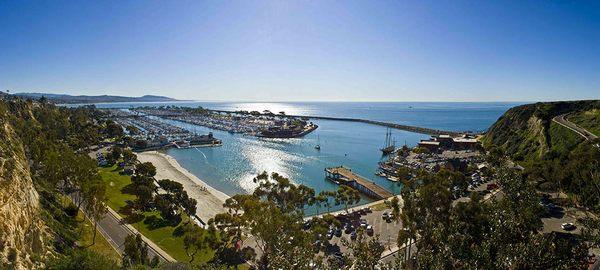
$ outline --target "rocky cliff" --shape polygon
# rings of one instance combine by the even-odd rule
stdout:
[[[40,262],[48,251],[45,239],[47,229],[40,217],[40,208],[39,197],[32,181],[27,160],[21,142],[10,123],[6,119],[5,115],[0,112],[0,264],[12,269],[29,269],[42,267]]]

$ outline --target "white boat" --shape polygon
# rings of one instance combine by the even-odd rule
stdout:
[[[317,146],[316,144],[315,149],[320,150],[321,148],[320,143],[319,136],[317,136]]]

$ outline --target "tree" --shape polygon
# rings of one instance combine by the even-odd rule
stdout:
[[[173,195],[181,193],[183,190],[183,186],[178,182],[167,179],[163,179],[158,181],[159,186],[168,193]]]
[[[411,171],[410,168],[403,166],[402,166],[397,169],[396,174],[399,180],[401,180],[397,183],[401,183],[401,181],[406,180],[410,180],[411,175]]]
[[[355,189],[349,186],[343,185],[341,185],[336,193],[334,198],[336,206],[337,205],[344,205],[345,211],[348,212],[348,206],[359,202],[360,200],[360,193]]]
[[[123,128],[118,124],[111,120],[107,120],[106,123],[106,128],[105,130],[108,137],[113,138],[117,138],[122,136],[123,134]]]
[[[357,232],[357,236],[356,240],[349,242],[346,238],[342,238],[342,243],[350,252],[352,256],[353,265],[354,269],[376,269],[380,262],[381,256],[385,248],[381,243],[378,236],[368,239],[365,236],[364,230],[360,229]]]
[[[119,161],[120,158],[123,153],[123,149],[121,147],[117,146],[113,146],[112,149],[107,156],[107,158],[109,161],[109,163],[113,164]]]
[[[177,214],[177,207],[173,202],[174,200],[172,195],[168,194],[160,194],[154,197],[154,205],[158,211],[160,211],[162,217],[166,220],[173,220]]]
[[[322,206],[326,205],[329,199],[328,193],[324,191],[321,191],[318,195],[314,197],[314,198],[310,204],[316,206],[317,211],[315,215],[319,215],[319,211]]]
[[[106,215],[107,209],[104,203],[106,200],[105,184],[101,183],[99,184],[93,185],[90,189],[89,193],[85,192],[84,191],[83,196],[87,197],[85,200],[86,202],[83,210],[87,213],[90,218],[94,223],[94,230],[93,237],[91,246],[95,244],[97,232],[97,227],[98,221],[102,219]]]
[[[149,261],[148,258],[148,245],[142,240],[141,235],[138,234],[134,235],[130,235],[126,236],[124,244],[123,261],[122,265],[125,267],[131,266],[139,264],[143,265],[147,265]]]
[[[145,163],[141,163],[137,164],[135,168],[136,174],[143,176],[150,177],[154,177],[156,174],[156,169],[154,165],[150,162],[143,162]]]
[[[312,232],[302,230],[304,207],[314,200],[314,191],[308,187],[292,185],[287,178],[274,173],[270,176],[266,173],[262,173],[254,179],[259,185],[252,195],[237,195],[227,200],[224,206],[228,209],[227,213],[219,214],[208,223],[220,229],[220,233],[225,233],[229,237],[223,237],[224,241],[214,241],[221,243],[220,258],[225,257],[225,252],[232,249],[226,247],[241,247],[246,234],[252,235],[261,255],[255,262],[261,269],[282,269],[307,268],[316,261],[312,246],[315,240],[315,236]],[[235,257],[241,258],[245,249],[235,248]]]
[[[138,208],[144,210],[149,209],[152,205],[153,200],[154,202],[154,190],[151,188],[145,185],[140,185],[135,188],[135,195],[137,196],[136,203],[135,203]]]
[[[187,224],[184,229],[184,238],[183,240],[185,249],[187,254],[190,258],[190,263],[193,262],[198,251],[208,248],[208,241],[206,241],[205,236],[204,230],[194,224]]]
[[[59,270],[84,269],[111,270],[117,269],[118,266],[115,262],[103,255],[95,252],[88,249],[75,249],[70,251],[64,256],[59,256],[51,261],[47,266],[48,269]]]
[[[134,164],[137,160],[137,156],[129,149],[124,149],[122,153],[124,162],[127,164]]]
[[[184,210],[184,211],[190,218],[190,219],[196,215],[197,207],[197,202],[195,199],[187,197],[187,194],[186,196],[181,202],[180,200],[180,205]]]

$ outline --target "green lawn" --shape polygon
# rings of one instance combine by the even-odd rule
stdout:
[[[155,228],[150,224],[146,224],[154,217],[160,220],[160,214],[157,212],[145,212],[139,221],[130,224],[134,227],[141,233],[160,247],[178,261],[186,262],[191,261],[184,248],[183,238],[178,232],[177,228],[185,223],[189,219],[186,215],[182,215],[182,220],[177,226],[158,226]],[[127,205],[126,200],[135,200],[136,196],[129,194],[123,194],[122,189],[131,183],[131,176],[118,174],[121,170],[116,166],[111,167],[100,167],[100,174],[103,180],[108,182],[107,189],[108,205],[122,216],[125,217],[121,208]],[[197,263],[205,262],[212,258],[213,254],[212,250],[204,250],[196,254],[194,262]]]
[[[89,219],[85,218],[85,221],[80,224],[81,235],[78,241],[80,245],[105,256],[109,258],[119,264],[121,263],[121,257],[119,253],[113,248],[99,231],[97,231],[96,236],[95,243],[93,240],[94,226]],[[80,211],[77,218],[79,221],[84,219],[83,213]]]
[[[130,200],[134,201],[136,197],[135,195],[125,194],[122,191],[123,188],[131,183],[131,177],[127,175],[123,175],[119,174],[122,170],[115,165],[111,167],[100,167],[99,171],[100,175],[105,182],[108,182],[106,191],[108,199],[107,204],[115,211],[119,212],[121,208],[127,205],[126,201]]]
[[[121,256],[110,244],[103,236],[97,228],[95,242],[93,238],[94,232],[94,225],[89,219],[85,217],[82,211],[80,210],[77,215],[76,220],[83,222],[78,222],[78,237],[77,242],[80,247],[86,248],[103,255],[120,265],[121,261]],[[65,196],[60,198],[64,205],[71,204],[72,202],[71,198]]]

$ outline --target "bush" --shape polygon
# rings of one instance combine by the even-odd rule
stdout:
[[[71,217],[76,217],[78,213],[78,209],[76,205],[72,203],[70,203],[64,210],[67,215]]]
[[[66,269],[64,270],[76,269],[87,270],[85,269],[111,270],[118,269],[118,265],[113,261],[106,257],[101,254],[85,249],[75,249],[70,252],[65,256],[52,260],[48,265],[48,269],[59,270]]]

